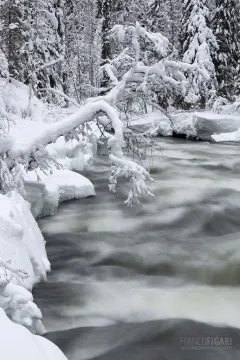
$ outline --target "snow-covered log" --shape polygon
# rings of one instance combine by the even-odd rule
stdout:
[[[21,137],[16,138],[10,151],[9,150],[9,155],[12,159],[16,160],[20,160],[20,158],[27,160],[31,155],[32,153],[45,146],[56,141],[61,135],[66,135],[81,125],[87,122],[92,121],[97,113],[101,112],[106,114],[109,118],[115,131],[115,136],[118,142],[122,144],[123,138],[123,124],[119,118],[117,111],[105,101],[99,101],[81,107],[77,112],[63,120],[52,124],[47,124],[41,129],[36,133],[25,133],[21,135]]]

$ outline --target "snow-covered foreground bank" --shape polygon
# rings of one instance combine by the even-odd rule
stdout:
[[[66,360],[66,358],[58,347],[51,342],[40,336],[34,335],[31,332],[21,325],[15,324],[7,317],[4,311],[0,307],[0,320],[1,336],[0,340],[1,354],[1,359],[6,360]]]
[[[0,331],[1,335],[0,340],[1,358],[5,360],[32,360],[33,358],[37,360],[62,360],[66,358],[56,346],[45,339],[32,334],[41,334],[45,331],[42,321],[42,315],[40,310],[34,302],[31,292],[33,285],[40,281],[46,280],[46,275],[50,268],[50,264],[47,258],[45,247],[45,242],[38,226],[31,212],[30,205],[15,190],[4,196],[0,194]]]

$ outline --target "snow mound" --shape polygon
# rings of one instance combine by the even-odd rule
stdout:
[[[205,112],[201,113],[193,113],[193,124],[196,131],[197,137],[203,140],[212,140],[212,135],[218,133],[223,133],[234,132],[238,130],[240,126],[240,116],[236,115],[222,114],[217,114]]]
[[[60,350],[52,343],[46,339],[42,337],[33,334],[23,326],[14,323],[9,320],[4,311],[0,308],[0,329],[1,334],[0,341],[1,355],[1,359],[6,360],[67,360],[67,359]]]
[[[29,204],[24,200],[20,194],[15,191],[13,191],[4,196],[0,194],[0,259],[10,263],[13,268],[22,269],[27,273],[29,277],[23,280],[19,278],[14,281],[26,288],[31,290],[33,285],[39,281],[46,279],[46,272],[50,270],[50,265],[47,259],[47,256],[45,248],[45,242],[40,230],[31,212]]]
[[[64,201],[75,199],[80,199],[95,195],[94,187],[91,181],[78,173],[68,170],[58,170],[48,176],[43,173],[40,174],[41,182],[37,182],[37,174],[34,172],[28,172],[28,178],[30,177],[32,181],[27,181],[25,187],[27,194],[27,198],[31,205],[32,211],[35,217],[47,216],[55,214],[60,203]]]
[[[228,133],[222,133],[218,135],[212,135],[212,139],[216,142],[240,142],[240,127],[237,131]]]
[[[194,138],[198,137],[197,136],[197,134],[193,121],[193,115],[192,113],[182,112],[184,113],[179,113],[172,116],[173,126],[174,133],[177,135],[183,135],[187,137]]]
[[[43,120],[48,110],[45,104],[38,99],[34,96],[32,96],[31,102],[29,107],[29,87],[18,81],[11,79],[11,83],[7,78],[0,78],[0,118],[4,118],[14,122],[16,119],[23,118],[23,119],[30,118],[34,121],[38,122]]]
[[[173,135],[173,131],[172,126],[168,118],[163,114],[159,112],[153,111],[154,112],[150,112],[141,118],[139,118],[133,119],[130,123],[130,125],[139,130],[151,136],[171,136]]]
[[[44,333],[44,328],[42,324],[42,313],[34,303],[32,295],[30,291],[35,283],[46,279],[46,274],[50,269],[50,265],[46,255],[45,242],[36,222],[31,212],[29,204],[15,190],[4,196],[0,194],[0,291],[0,305],[5,311],[9,318],[16,322],[25,326],[33,332],[40,333]]]

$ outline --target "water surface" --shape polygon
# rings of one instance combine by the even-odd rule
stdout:
[[[80,360],[96,358],[108,360],[144,360],[167,359],[172,360],[203,359],[240,359],[240,353],[240,227],[240,161],[238,145],[227,145],[169,139],[159,139],[155,142],[162,150],[144,164],[151,167],[152,175],[156,181],[153,189],[157,197],[144,200],[142,207],[125,208],[128,182],[121,182],[117,196],[108,192],[109,163],[106,158],[99,159],[92,169],[86,174],[95,185],[97,197],[62,204],[56,216],[41,220],[39,224],[47,242],[47,250],[52,269],[47,283],[38,285],[34,292],[35,301],[42,310],[48,337],[59,345],[70,360]],[[201,350],[182,349],[182,337],[227,337],[232,339],[232,349],[215,347]]]

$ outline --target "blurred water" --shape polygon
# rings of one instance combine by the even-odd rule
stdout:
[[[99,159],[91,171],[86,174],[96,186],[97,197],[63,204],[55,217],[42,219],[39,224],[47,241],[47,252],[53,268],[47,283],[38,285],[34,293],[36,302],[42,310],[49,337],[61,347],[71,360],[89,359],[104,354],[104,359],[200,359],[201,355],[210,359],[240,359],[240,353],[238,349],[240,321],[240,220],[240,183],[239,176],[240,168],[239,145],[224,145],[168,139],[158,139],[155,144],[162,146],[162,151],[146,161],[145,166],[151,165],[152,175],[156,181],[154,188],[155,198],[143,200],[143,207],[126,208],[123,202],[127,195],[127,183],[122,182],[117,196],[108,192],[109,163],[107,159]],[[185,352],[180,349],[179,337],[194,333],[203,336],[231,336],[235,339],[234,350],[199,352]]]

